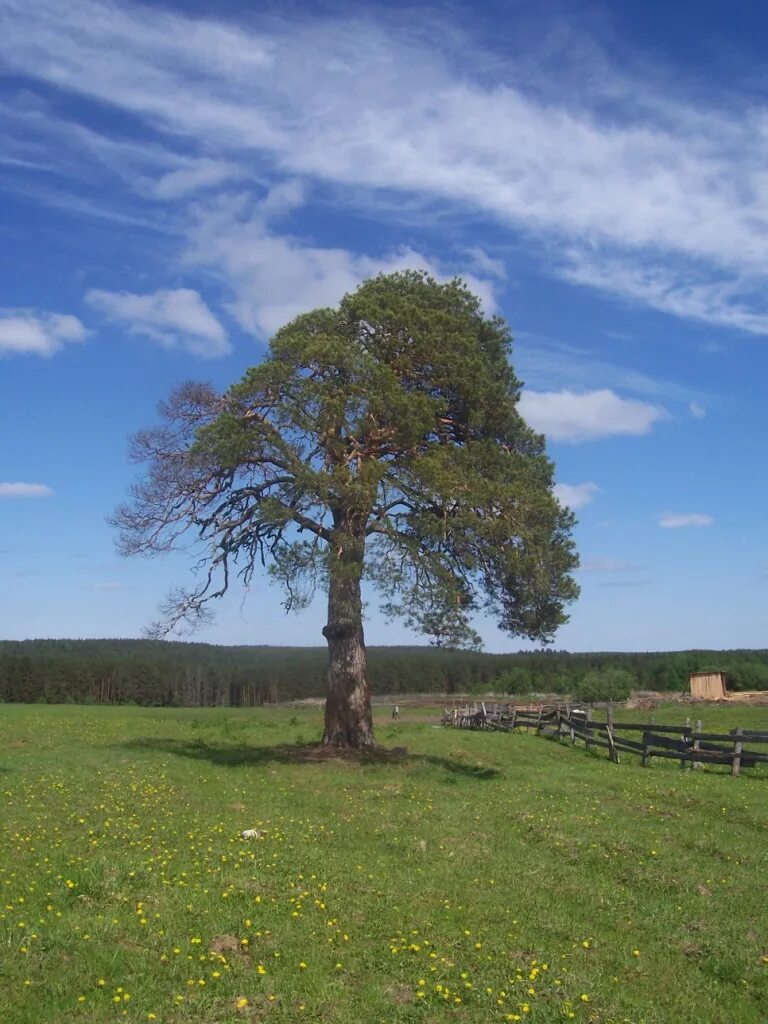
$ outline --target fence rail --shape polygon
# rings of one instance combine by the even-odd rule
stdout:
[[[521,729],[572,744],[582,741],[587,749],[596,748],[607,750],[611,761],[619,763],[621,751],[640,755],[644,766],[648,766],[652,758],[679,760],[680,767],[700,767],[706,764],[730,765],[732,775],[737,776],[741,769],[768,762],[768,752],[744,748],[746,742],[753,745],[768,744],[768,732],[738,728],[728,733],[703,732],[701,720],[692,725],[689,719],[682,725],[614,721],[613,709],[608,707],[606,720],[594,720],[592,708],[578,705],[541,705],[537,707],[482,702],[476,704],[446,709],[443,715],[443,725],[455,728],[493,730],[511,732]],[[640,740],[631,738],[623,733],[641,733]]]

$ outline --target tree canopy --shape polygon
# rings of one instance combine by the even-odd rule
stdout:
[[[305,313],[276,332],[266,358],[221,396],[207,384],[185,383],[161,407],[162,425],[136,435],[132,452],[148,469],[116,516],[122,552],[155,554],[192,539],[200,573],[194,587],[172,591],[155,634],[206,618],[210,601],[224,594],[236,575],[247,586],[257,568],[264,567],[284,588],[286,609],[301,609],[320,587],[328,592],[329,697],[326,712],[326,742],[367,746],[372,740],[363,636],[361,584],[365,579],[381,596],[384,611],[448,647],[478,644],[471,620],[475,613],[491,614],[507,634],[550,641],[578,590],[571,573],[578,563],[570,533],[574,518],[552,495],[553,467],[546,454],[544,438],[530,429],[516,409],[521,386],[509,363],[511,338],[504,320],[484,317],[479,302],[458,279],[444,284],[411,270],[368,280],[335,307]]]

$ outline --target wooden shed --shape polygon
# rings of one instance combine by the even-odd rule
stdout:
[[[690,687],[691,695],[694,700],[703,700],[710,701],[727,699],[726,684],[726,675],[722,672],[695,672],[690,675]]]

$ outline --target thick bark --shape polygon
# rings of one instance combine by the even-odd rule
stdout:
[[[333,531],[328,598],[328,621],[322,632],[328,642],[329,656],[328,686],[323,744],[341,747],[366,748],[374,746],[370,693],[366,672],[366,657],[362,621],[361,581],[365,541],[363,536],[342,527]]]

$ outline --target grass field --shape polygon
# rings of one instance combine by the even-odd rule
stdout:
[[[643,770],[635,757],[613,766],[602,757],[532,736],[458,732],[434,728],[419,708],[418,720],[380,721],[377,739],[387,747],[406,746],[409,754],[367,761],[309,760],[304,746],[319,736],[320,712],[0,706],[0,1020],[5,1024],[114,1021],[217,1024],[265,1021],[402,1022],[582,1021],[657,1024],[765,1022],[768,1018],[768,771],[748,771],[734,780],[722,769],[683,772],[667,761]],[[706,728],[768,727],[768,708],[707,709],[699,714]],[[656,714],[675,722],[686,712],[677,707]],[[265,831],[257,840],[239,838],[246,827]]]

